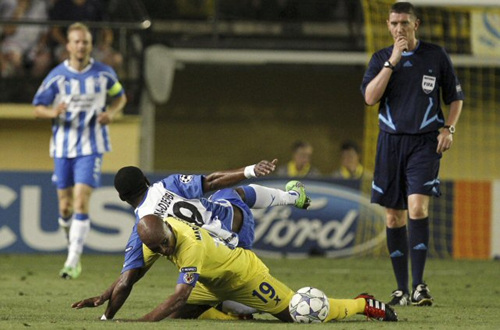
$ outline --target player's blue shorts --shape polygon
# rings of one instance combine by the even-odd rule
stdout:
[[[54,158],[54,172],[52,178],[52,180],[59,190],[74,186],[75,183],[80,183],[88,185],[94,188],[99,186],[100,182],[102,165],[102,154],[97,154],[95,155],[83,156],[72,158]]]
[[[415,194],[441,196],[438,177],[441,155],[436,152],[438,141],[437,142],[438,131],[419,135],[404,135],[390,134],[380,130],[378,139],[376,160],[371,201],[388,208],[399,209],[407,209],[407,196]]]
[[[237,233],[239,237],[239,241],[238,246],[247,249],[251,249],[253,244],[254,238],[254,232],[255,222],[251,211],[247,204],[243,202],[240,196],[234,189],[230,188],[226,188],[217,191],[208,198],[213,201],[225,200],[237,207],[242,211],[243,217],[243,221],[241,229],[239,233]],[[228,222],[233,220],[229,219],[220,219],[225,227],[231,229],[233,224]]]

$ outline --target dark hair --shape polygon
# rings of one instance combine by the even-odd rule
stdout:
[[[355,142],[351,140],[347,140],[349,141],[344,141],[341,145],[340,151],[352,150],[351,149],[355,151],[359,155],[361,151],[359,145]]]
[[[137,197],[146,192],[150,184],[148,180],[140,169],[136,167],[132,166],[128,166],[120,169],[116,174],[114,180],[114,185],[119,194],[120,199],[123,201],[130,201]]]
[[[311,146],[310,143],[304,141],[298,140],[299,141],[295,141],[292,145],[292,152],[294,152],[295,153],[298,149]]]
[[[417,20],[419,17],[417,11],[413,4],[409,2],[395,2],[391,7],[389,13],[408,14],[414,16]]]

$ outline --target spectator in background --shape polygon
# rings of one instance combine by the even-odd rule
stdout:
[[[292,146],[292,159],[285,165],[278,167],[277,171],[277,175],[281,176],[294,177],[317,177],[321,175],[318,169],[311,165],[311,159],[313,152],[313,147],[308,142],[302,141],[296,141]]]
[[[57,0],[50,11],[50,19],[56,21],[102,22],[109,20],[106,9],[101,1],[93,0]],[[92,55],[95,59],[104,63],[110,66],[120,73],[123,62],[123,57],[112,46],[114,38],[112,29],[91,29],[91,33],[95,42],[94,50]],[[54,43],[53,50],[55,59],[59,62],[65,60],[68,56],[66,48],[66,35],[67,27],[56,26],[51,29],[51,37]]]
[[[4,25],[1,35],[1,50],[0,54],[1,72],[1,77],[22,76],[28,68],[34,76],[42,76],[48,69],[51,62],[50,57],[50,53],[47,47],[47,29],[41,25]],[[44,21],[48,18],[46,2],[40,0],[36,1],[30,0],[4,0],[0,2],[0,18],[12,20],[23,20]]]
[[[360,148],[356,142],[352,141],[346,141],[341,144],[340,153],[341,151],[340,160],[340,167],[332,173],[333,178],[350,179],[362,179],[365,175],[364,167],[361,163],[361,152]]]
[[[124,75],[123,68],[123,57],[118,51],[113,48],[114,35],[112,29],[101,29],[98,33],[97,41],[93,51],[93,55],[96,60],[108,65],[112,67],[120,76]]]

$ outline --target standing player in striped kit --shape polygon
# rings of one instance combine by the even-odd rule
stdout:
[[[108,66],[93,60],[90,56],[92,49],[92,37],[88,27],[80,23],[75,23],[70,26],[67,32],[69,59],[55,67],[44,80],[34,98],[35,114],[36,118],[52,119],[52,136],[50,144],[50,153],[55,165],[53,180],[57,187],[59,206],[59,224],[66,232],[69,244],[67,258],[63,268],[59,273],[62,278],[70,279],[78,277],[81,272],[80,258],[86,238],[90,230],[89,201],[93,188],[99,186],[101,173],[102,155],[111,150],[108,126],[116,115],[121,112],[126,103],[126,96],[114,70]],[[107,107],[106,96],[113,98]]]

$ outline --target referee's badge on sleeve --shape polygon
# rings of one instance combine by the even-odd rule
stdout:
[[[436,77],[425,75],[423,77],[422,83],[422,87],[423,91],[427,94],[431,93],[434,89],[435,87]]]

